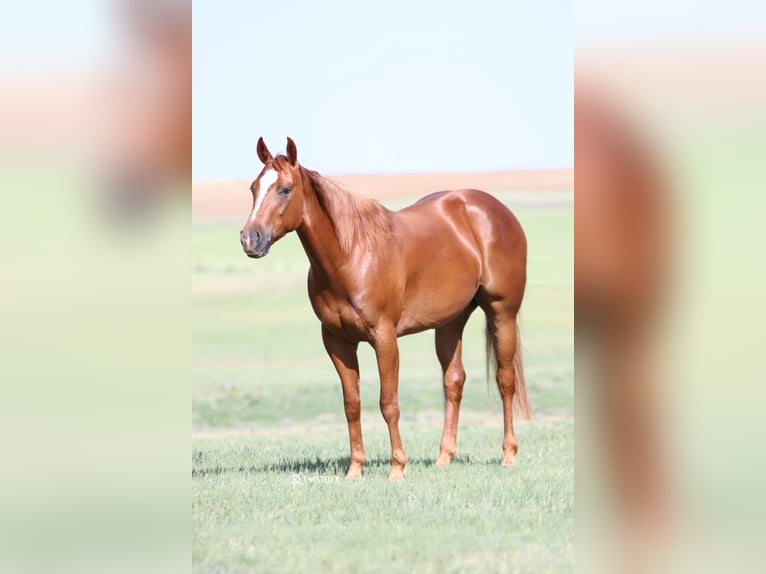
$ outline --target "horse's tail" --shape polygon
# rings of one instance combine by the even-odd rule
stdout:
[[[496,356],[494,340],[492,335],[488,317],[485,324],[485,356],[486,360],[485,369],[485,373],[486,379],[488,400],[491,402],[491,389],[490,382],[494,375],[496,362],[495,360]]]
[[[519,325],[517,319],[516,324],[516,347],[513,361],[513,365],[515,377],[515,396],[517,408],[522,419],[527,421],[531,419],[531,408],[528,399],[523,364],[522,350]]]
[[[516,347],[514,355],[513,364],[515,387],[514,398],[518,412],[523,420],[531,420],[531,408],[528,400],[523,366],[521,340],[519,327],[517,319],[516,324]],[[486,369],[486,374],[488,389],[494,370],[496,351],[494,338],[491,332],[488,320],[485,329]]]

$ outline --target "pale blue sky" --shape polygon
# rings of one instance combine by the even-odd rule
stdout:
[[[274,153],[284,149],[287,134],[295,139],[302,164],[325,173],[372,172],[468,171],[519,168],[569,167],[573,166],[573,18],[571,2],[478,0],[467,2],[392,0],[381,2],[326,0],[319,2],[255,2],[247,1],[195,2],[193,7],[194,77],[193,83],[194,180],[254,177],[261,168],[254,149],[261,134]]]

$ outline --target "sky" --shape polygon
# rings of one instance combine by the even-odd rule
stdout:
[[[261,169],[256,154],[256,140],[262,135],[273,154],[284,150],[286,135],[295,139],[301,164],[324,173],[440,172],[573,167],[573,15],[571,2],[475,0],[471,2],[400,1],[364,2],[343,0],[259,2],[233,1],[193,3],[193,76],[194,180],[254,178]]]

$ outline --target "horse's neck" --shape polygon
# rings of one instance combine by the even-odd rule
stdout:
[[[323,272],[331,281],[338,278],[340,270],[347,258],[342,252],[337,234],[329,213],[323,208],[313,183],[302,167],[302,173],[304,196],[304,216],[297,232],[312,266]]]

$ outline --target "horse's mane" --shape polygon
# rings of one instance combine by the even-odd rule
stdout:
[[[323,176],[317,172],[305,168],[301,166],[300,169],[304,179],[310,183],[323,210],[327,213],[337,235],[342,253],[348,254],[357,246],[363,245],[368,248],[374,246],[380,236],[389,234],[391,230],[391,212],[376,201],[359,197],[346,190],[339,184]]]

